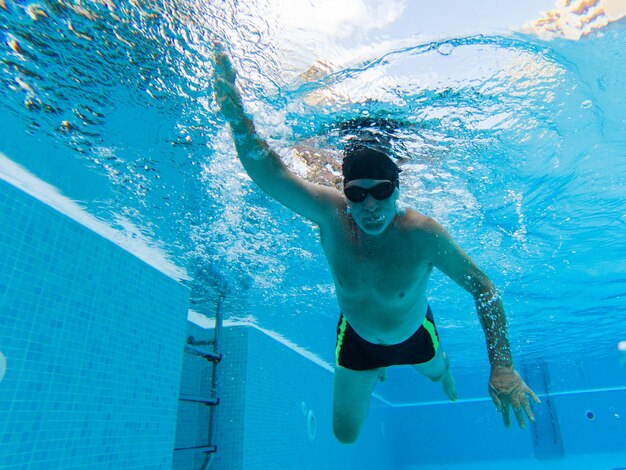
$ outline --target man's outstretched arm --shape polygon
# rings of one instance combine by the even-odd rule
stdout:
[[[252,121],[245,112],[241,96],[236,86],[236,76],[229,59],[225,53],[219,51],[215,57],[215,68],[214,85],[215,97],[223,115],[231,128],[238,156],[247,173],[258,186],[276,200],[297,213],[319,224],[326,219],[332,209],[336,208],[343,198],[336,189],[310,183],[289,170],[280,158],[258,134]]]
[[[510,427],[510,406],[512,407],[521,428],[525,428],[524,412],[532,422],[534,417],[528,398],[529,395],[536,403],[540,402],[537,396],[524,382],[514,367],[508,339],[506,317],[502,302],[496,288],[488,278],[451,238],[449,234],[433,219],[430,229],[435,239],[435,254],[433,258],[433,264],[454,281],[473,295],[481,325],[485,335],[491,371],[489,383],[489,393],[497,408],[502,413],[505,426]]]

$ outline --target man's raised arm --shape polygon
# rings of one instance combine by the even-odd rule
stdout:
[[[328,216],[342,201],[341,195],[336,189],[310,183],[289,170],[280,158],[258,134],[252,120],[246,115],[241,96],[236,86],[236,76],[230,61],[225,53],[219,51],[215,57],[215,70],[214,85],[215,97],[223,115],[231,128],[238,156],[247,173],[258,186],[276,200],[297,213],[319,224],[326,220]]]

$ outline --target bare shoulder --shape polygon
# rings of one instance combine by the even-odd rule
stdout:
[[[331,221],[336,211],[341,208],[344,203],[342,194],[335,188],[311,182],[290,171],[285,170],[283,173],[283,179],[275,178],[265,191],[288,208],[319,225],[327,223]]]
[[[344,198],[341,192],[337,189],[333,187],[328,186],[317,183],[307,183],[313,188],[312,193],[319,199],[325,202],[329,206],[333,208],[337,208],[343,206],[345,207],[346,205]]]
[[[314,187],[313,194],[314,196],[330,214],[336,214],[338,211],[342,213],[346,211],[347,205],[343,196],[337,189],[329,186],[312,183]]]
[[[408,238],[413,246],[427,257],[430,257],[432,262],[435,262],[436,255],[446,251],[451,241],[449,235],[440,223],[435,219],[411,209],[407,209],[403,216],[404,233]]]
[[[311,192],[319,207],[317,219],[311,219],[321,227],[335,226],[338,222],[341,224],[345,223],[345,217],[347,213],[347,205],[345,199],[341,193],[335,188],[315,183],[307,183],[312,186]]]
[[[417,235],[428,236],[435,236],[444,232],[444,230],[440,223],[431,217],[420,213],[412,209],[406,209],[402,218],[402,224],[403,228]]]

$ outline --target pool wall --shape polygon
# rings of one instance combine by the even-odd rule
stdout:
[[[371,401],[370,412],[358,443],[348,446],[340,444],[332,436],[332,371],[261,330],[251,326],[224,328],[223,352],[224,358],[219,370],[219,392],[221,403],[217,411],[216,443],[218,448],[213,467],[220,470],[277,468],[330,469],[360,468],[365,470],[418,468],[422,465],[458,464],[476,462],[486,459],[533,459],[533,437],[529,431],[524,432],[515,428],[506,431],[492,404],[487,401],[400,406],[392,406],[375,397]],[[312,410],[315,416],[317,434],[312,441],[307,434],[307,410]],[[439,387],[422,378],[421,387]]]
[[[178,395],[188,304],[188,289],[111,242],[47,205],[0,179],[0,352],[6,360],[6,372],[0,383],[0,468],[171,468]]]
[[[292,468],[316,470],[321,468],[330,469],[344,469],[348,468],[375,469],[394,468],[390,437],[385,428],[387,406],[373,399],[367,424],[357,444],[346,446],[335,441],[332,430],[332,393],[333,375],[331,371],[296,352],[283,342],[254,327],[246,326],[232,326],[223,329],[222,351],[224,358],[219,367],[219,393],[221,400],[216,417],[216,442],[218,449],[212,469],[221,470],[285,469]]]
[[[410,408],[395,408],[390,411],[395,428],[398,433],[404,433],[403,444],[394,450],[397,454],[397,470],[410,470],[426,468],[436,470],[488,469],[511,468],[518,469],[557,470],[617,469],[626,468],[626,423],[622,417],[626,404],[626,390],[614,390],[558,395],[551,398],[553,413],[547,414],[546,397],[542,396],[543,404],[535,407],[539,425],[531,427],[526,431],[520,431],[514,423],[508,430],[503,427],[499,416],[494,416],[492,405],[482,402],[432,406],[418,406]],[[556,417],[556,434],[549,426],[550,422],[540,423],[542,414]],[[587,417],[589,411],[593,411],[593,420]]]
[[[500,468],[516,462],[523,468],[550,469],[580,468],[576,462],[597,460],[603,454],[609,462],[622,462],[620,454],[626,451],[626,389],[618,386],[599,390],[577,390],[550,392],[542,383],[546,371],[541,367],[525,368],[525,377],[541,398],[542,404],[533,406],[537,421],[525,430],[519,429],[513,415],[511,428],[506,429],[487,394],[476,392],[485,388],[483,372],[460,371],[457,378],[459,389],[470,394],[466,399],[453,404],[442,400],[409,405],[387,404],[376,398],[372,399],[370,413],[357,445],[345,446],[337,443],[332,435],[332,372],[285,342],[252,325],[225,328],[222,351],[224,358],[219,370],[219,394],[222,401],[217,410],[216,442],[218,449],[212,469],[311,468],[343,469],[347,468],[407,470],[421,468]],[[438,387],[414,373],[414,380],[394,385],[432,389],[435,395],[442,395]],[[307,437],[306,414],[311,409],[315,416],[317,433],[313,441]],[[601,364],[589,360],[576,364],[576,369],[600,370]],[[552,373],[574,374],[574,369],[556,368]],[[396,380],[395,374],[389,374],[388,381]],[[380,384],[374,393],[385,390]]]

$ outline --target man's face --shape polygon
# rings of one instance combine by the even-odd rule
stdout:
[[[386,180],[361,179],[351,181],[345,185],[344,190],[350,212],[354,220],[361,230],[370,235],[381,235],[392,222],[397,212],[396,203],[399,193],[393,182]]]

